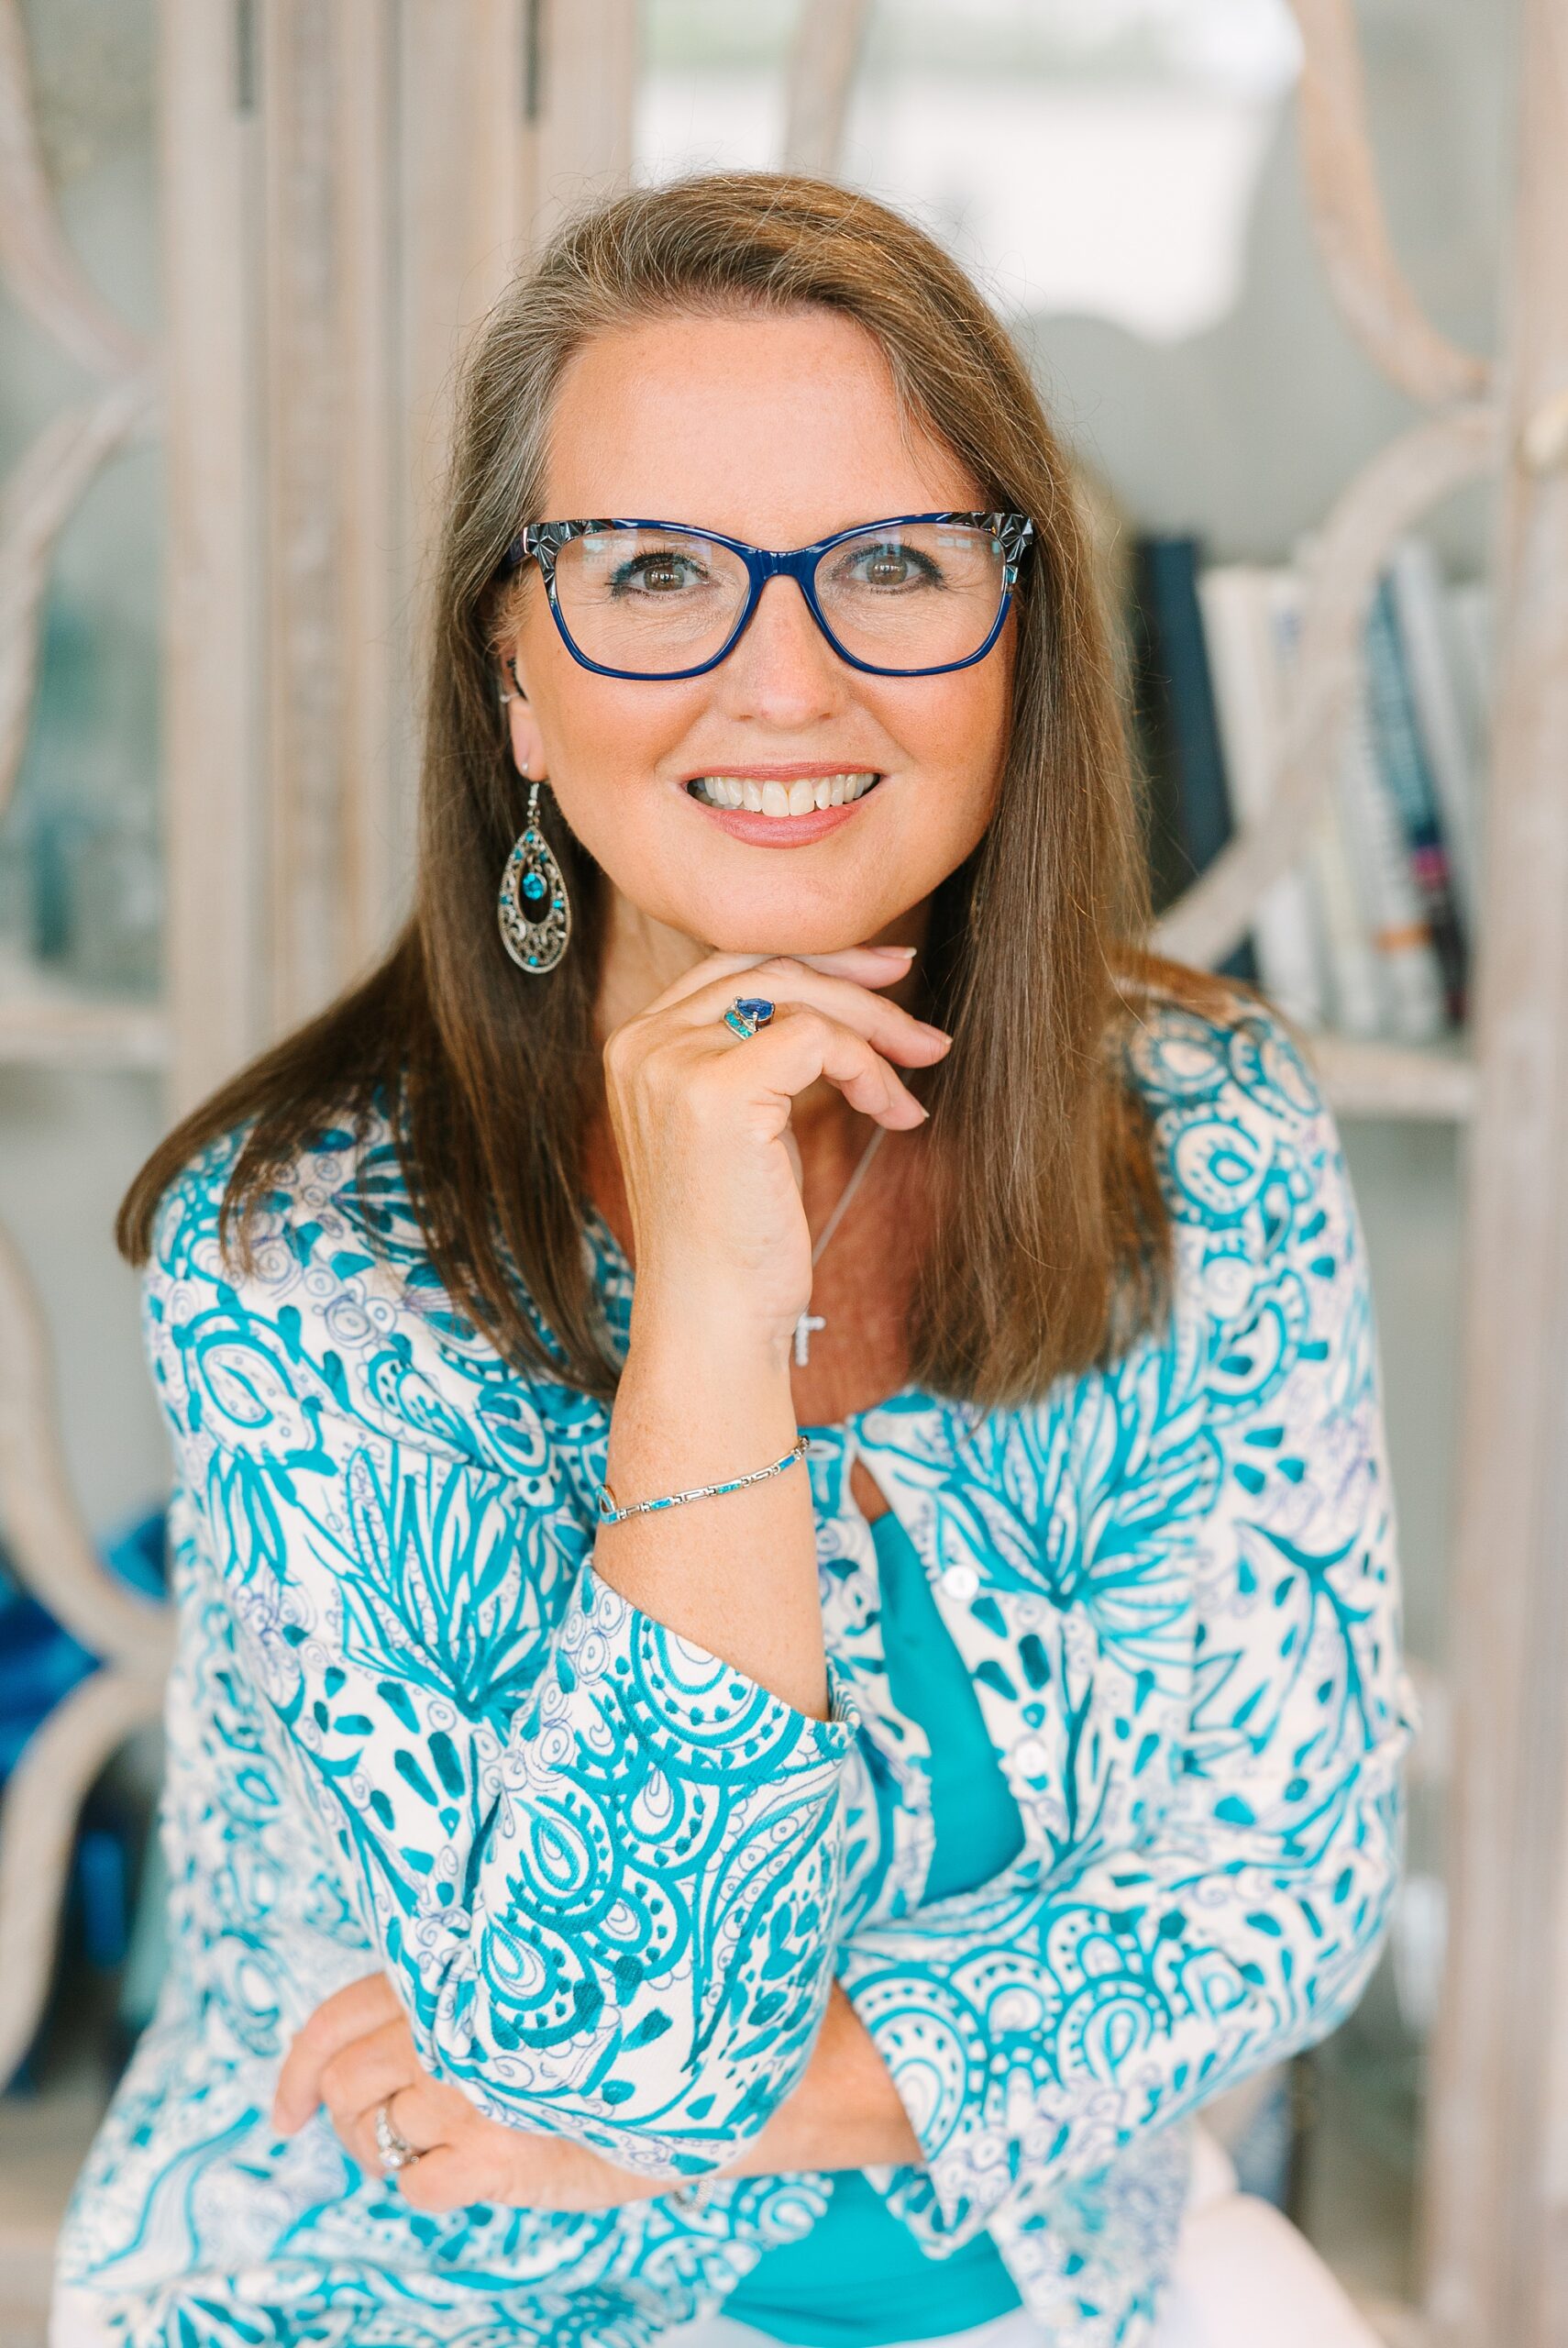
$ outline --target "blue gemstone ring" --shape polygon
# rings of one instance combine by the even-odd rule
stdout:
[[[738,1035],[749,1037],[772,1020],[776,1008],[775,1002],[764,998],[736,997],[723,1013],[724,1022]]]

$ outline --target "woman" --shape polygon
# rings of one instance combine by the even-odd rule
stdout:
[[[1304,1059],[1258,1000],[1140,955],[1142,853],[1107,655],[1065,463],[1010,342],[955,265],[902,219],[828,184],[758,174],[625,194],[569,227],[494,313],[468,365],[438,579],[416,911],[381,968],[183,1123],[139,1175],[121,1216],[178,1467],[173,1521],[180,1618],[163,1832],[173,1877],[171,1978],[80,2184],[61,2255],[56,2342],[639,2342],[725,2311],[713,2338],[1132,2342],[1149,2337],[1183,2206],[1191,2113],[1213,2092],[1332,2028],[1368,1977],[1397,1874],[1409,1713],[1366,1266],[1335,1129]]]

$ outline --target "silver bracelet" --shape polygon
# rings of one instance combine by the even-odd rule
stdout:
[[[789,1451],[770,1465],[727,1481],[700,1487],[618,1507],[607,1481],[600,1483],[597,1489],[598,1520],[602,1523],[615,1523],[636,1513],[656,1511],[702,1497],[726,1493],[782,1471],[799,1458],[804,1458],[809,1448],[808,1437],[801,1433]]]

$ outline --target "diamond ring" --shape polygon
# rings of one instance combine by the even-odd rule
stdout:
[[[764,998],[751,997],[738,997],[734,999],[723,1015],[725,1022],[738,1036],[752,1036],[774,1017],[776,1006],[773,1002]]]
[[[377,2148],[384,2170],[391,2172],[398,2171],[414,2164],[423,2155],[402,2134],[391,2118],[391,2098],[382,2102],[376,2111],[374,2122]]]

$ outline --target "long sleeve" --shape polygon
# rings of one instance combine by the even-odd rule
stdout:
[[[1156,1132],[1177,1226],[1181,1298],[1170,1332],[1047,1413],[1040,1454],[1054,1466],[1041,1494],[1057,1638],[1032,1641],[1044,1726],[1018,1754],[1062,1757],[1048,1845],[978,1888],[853,1933],[839,1947],[838,1973],[903,2098],[927,2164],[886,2172],[889,2203],[933,2254],[967,2241],[1026,2177],[1032,2196],[1102,2170],[1133,2141],[1189,2113],[1223,2087],[1321,2038],[1353,2007],[1376,1960],[1403,1854],[1401,1763],[1418,1718],[1400,1657],[1400,1601],[1374,1316],[1358,1219],[1332,1120],[1293,1053],[1247,1069],[1247,1036],[1234,1050],[1245,1080],[1212,1078],[1212,1048],[1179,1058]]]
[[[252,1279],[232,1281],[215,1253],[214,1177],[180,1184],[161,1210],[145,1293],[146,1333],[176,1452],[188,1572],[204,1578],[199,1602],[226,1604],[301,1811],[302,1857],[324,1855],[363,1926],[370,1968],[384,1966],[406,2006],[422,2061],[502,2121],[575,2136],[632,2169],[692,2177],[725,2165],[761,2129],[804,2070],[831,1986],[834,1915],[842,1866],[841,1778],[857,1713],[831,1666],[832,1717],[818,1722],[644,1613],[594,1572],[585,1513],[547,1433],[547,1411],[583,1408],[479,1368],[469,1412],[453,1408],[427,1329],[396,1308],[368,1254],[345,1248],[333,1216],[289,1207]]]

